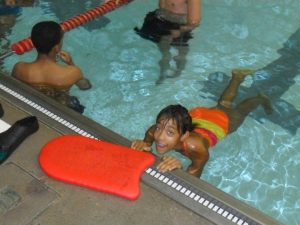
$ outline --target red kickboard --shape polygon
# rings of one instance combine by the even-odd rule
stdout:
[[[39,162],[42,169],[47,175],[55,179],[68,183],[119,196],[130,200],[134,200],[138,198],[140,194],[140,177],[145,169],[154,163],[155,159],[152,154],[138,151],[122,146],[77,135],[65,135],[54,139],[47,143],[42,149],[39,156]]]

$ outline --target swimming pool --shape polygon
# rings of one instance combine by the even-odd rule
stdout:
[[[155,1],[133,1],[128,5],[106,15],[107,20],[95,21],[66,33],[63,47],[72,54],[75,61],[94,85],[92,90],[84,92],[72,88],[72,94],[79,96],[82,103],[87,106],[85,115],[130,139],[142,138],[145,130],[153,122],[158,111],[166,105],[173,103],[181,103],[189,108],[200,105],[213,106],[230,77],[231,68],[244,67],[258,70],[253,77],[248,77],[240,89],[240,98],[253,95],[260,91],[269,94],[274,105],[274,114],[270,117],[265,116],[262,109],[258,109],[248,117],[239,130],[218,144],[211,152],[211,156],[201,178],[226,192],[272,216],[285,224],[300,224],[300,180],[298,176],[300,155],[296,150],[300,148],[299,139],[300,110],[298,89],[300,84],[299,67],[300,44],[299,15],[300,4],[296,1],[283,1],[276,3],[269,1],[258,4],[253,1],[240,0],[204,1],[201,26],[194,31],[194,39],[190,40],[190,50],[187,56],[188,62],[180,77],[172,79],[168,78],[157,84],[159,70],[158,61],[160,54],[156,46],[149,41],[143,40],[132,31],[135,26],[141,26],[145,14],[156,7]],[[95,5],[97,1],[88,1],[81,3],[40,1],[32,8],[25,8],[6,38],[14,42],[28,36],[32,25],[37,21],[48,19],[62,21]],[[4,60],[3,69],[9,71],[17,60],[31,60],[35,54],[31,52],[21,56],[12,55]],[[65,15],[61,11],[61,4],[68,4],[70,14]]]

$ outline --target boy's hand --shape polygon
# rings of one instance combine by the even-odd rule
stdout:
[[[91,84],[89,80],[85,78],[83,78],[81,79],[75,83],[78,88],[82,90],[86,90],[91,88],[92,85]]]
[[[147,143],[141,140],[134,140],[131,145],[131,148],[136,150],[145,151],[151,151],[151,146]]]
[[[165,156],[162,158],[162,162],[159,163],[157,167],[157,169],[161,172],[165,172],[170,171],[175,169],[179,169],[183,167],[182,166],[181,161],[174,157],[170,156]]]
[[[71,55],[67,52],[65,51],[61,51],[56,55],[59,57],[60,57],[62,61],[69,65],[74,65],[74,63],[73,63]]]
[[[192,31],[196,26],[197,25],[192,26],[194,25],[190,25],[186,24],[188,25],[181,25],[179,30],[180,30],[181,33],[188,32]]]
[[[171,33],[171,37],[174,39],[178,38],[178,36],[179,38],[181,34],[181,30],[172,30],[170,31]]]

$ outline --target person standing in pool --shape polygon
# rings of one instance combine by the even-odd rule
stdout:
[[[186,64],[186,56],[189,50],[188,44],[188,40],[192,38],[192,30],[196,28],[199,25],[201,17],[201,0],[159,0],[159,8],[152,12],[149,12],[146,16],[142,27],[133,29],[143,38],[148,39],[156,43],[162,55],[162,57],[159,62],[160,68],[160,76],[157,82],[158,84],[167,77],[176,77],[180,75]],[[176,63],[176,68],[171,75],[167,75],[171,68],[170,63],[173,59]],[[177,56],[172,57],[170,50],[172,46],[176,48],[178,52]]]
[[[216,106],[212,108],[200,107],[194,108],[189,111],[184,107],[180,105],[170,105],[160,111],[156,119],[156,124],[152,125],[147,131],[143,140],[134,140],[130,146],[134,149],[145,151],[151,151],[152,144],[155,143],[156,151],[162,155],[172,150],[175,150],[191,159],[191,164],[187,169],[188,173],[195,176],[200,177],[204,167],[209,158],[209,148],[213,147],[219,141],[229,134],[237,130],[248,114],[262,104],[266,114],[270,115],[272,112],[271,102],[267,96],[261,93],[254,97],[248,98],[244,100],[235,106],[233,106],[233,101],[237,94],[238,88],[244,77],[253,72],[250,70],[232,70],[232,79],[220,97]],[[157,167],[159,171],[164,172],[173,170],[178,168],[182,168],[182,164],[177,158],[170,156],[163,156],[161,161]]]
[[[30,85],[47,95],[53,98],[75,110],[81,113],[83,112],[84,108],[79,102],[77,98],[73,96],[69,96],[69,89],[74,85],[78,86],[81,90],[85,90],[91,88],[89,80],[84,77],[79,67],[74,64],[71,55],[65,51],[61,51],[63,39],[63,31],[58,23],[51,21],[42,21],[33,26],[31,34],[32,42],[38,53],[35,61],[31,62],[19,62],[15,64],[11,75],[25,83]],[[64,64],[58,63],[57,59],[62,60]]]

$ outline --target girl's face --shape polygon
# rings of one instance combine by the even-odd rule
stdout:
[[[161,154],[163,154],[171,150],[178,148],[178,144],[180,143],[181,139],[181,135],[179,131],[177,129],[177,125],[175,120],[171,119],[166,119],[162,118],[156,123],[156,127],[154,133],[154,139],[156,147],[157,152]]]

